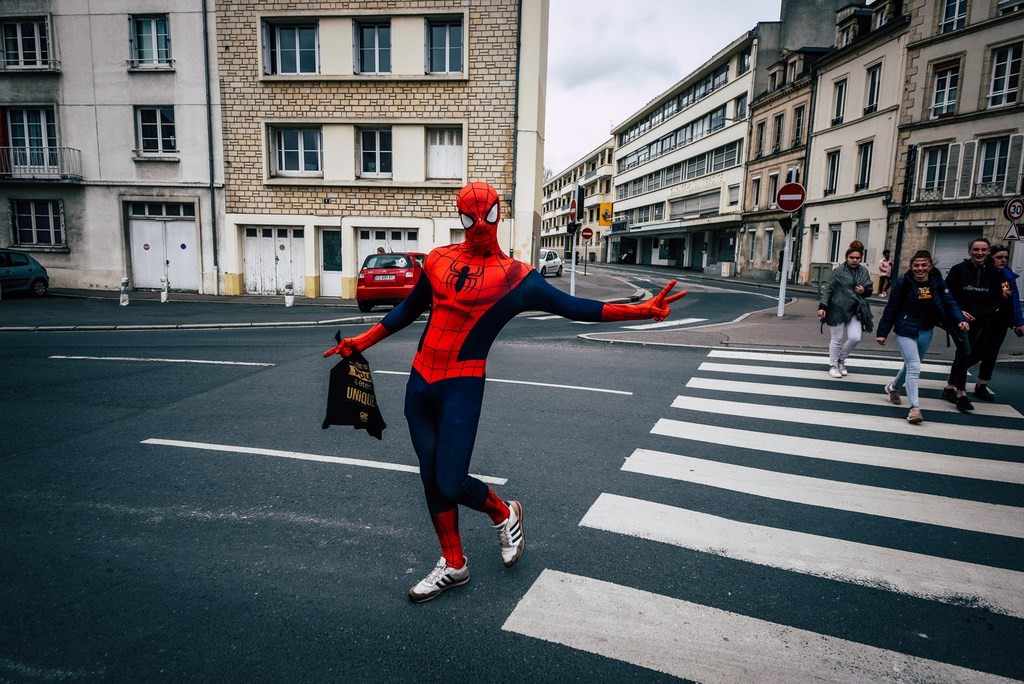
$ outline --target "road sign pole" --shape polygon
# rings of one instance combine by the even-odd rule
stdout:
[[[570,258],[572,261],[571,267],[570,290],[570,295],[575,297],[576,271],[576,256],[578,244],[579,229],[573,234],[572,247]]]
[[[777,312],[777,317],[783,317],[786,297],[786,286],[788,277],[791,254],[792,237],[793,231],[791,228],[785,232],[785,241],[783,257],[780,274],[780,285]],[[790,216],[791,222],[794,216],[791,212]]]

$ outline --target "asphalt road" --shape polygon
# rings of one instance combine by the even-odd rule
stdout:
[[[463,536],[473,581],[421,606],[408,603],[404,592],[430,569],[438,556],[400,406],[420,323],[368,351],[387,427],[383,442],[347,428],[320,429],[330,362],[319,357],[334,333],[331,328],[5,334],[0,343],[3,434],[0,449],[0,606],[0,680],[9,681],[579,681],[800,681],[816,677],[837,681],[985,681],[987,674],[1024,678],[1024,551],[1021,429],[1024,392],[1019,371],[999,369],[999,407],[982,406],[970,417],[928,403],[925,424],[914,429],[903,421],[906,409],[885,404],[875,377],[892,371],[861,360],[841,382],[822,374],[820,359],[711,356],[708,350],[610,346],[574,337],[593,328],[538,316],[516,320],[494,346],[473,472],[502,481],[495,491],[524,502],[527,552],[516,568],[502,567],[494,533],[484,515],[463,511]]]

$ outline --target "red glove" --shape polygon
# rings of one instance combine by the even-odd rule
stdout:
[[[667,318],[670,313],[670,304],[685,296],[688,292],[682,291],[675,294],[669,294],[676,284],[676,280],[672,280],[660,293],[651,299],[637,304],[605,304],[602,310],[602,321],[615,321],[648,319],[652,318],[659,322]]]
[[[384,326],[378,323],[368,330],[359,335],[351,338],[339,339],[339,343],[334,347],[324,352],[323,357],[328,357],[334,354],[339,354],[344,357],[348,357],[354,352],[361,352],[380,341],[386,338],[390,334]]]

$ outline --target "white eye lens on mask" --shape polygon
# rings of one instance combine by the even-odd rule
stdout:
[[[495,223],[498,218],[498,203],[496,202],[491,208],[488,212],[484,220],[489,223]]]
[[[460,218],[463,226],[468,229],[474,225],[474,221],[471,217],[464,213],[460,213]]]

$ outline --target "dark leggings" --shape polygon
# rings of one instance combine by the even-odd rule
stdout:
[[[412,370],[407,387],[405,402],[405,414],[410,430],[411,439],[419,461],[420,473],[430,514],[436,515],[460,504],[484,512],[488,494],[488,485],[469,475],[469,466],[480,416],[485,382],[484,378],[455,378],[428,384],[418,372]]]
[[[994,323],[990,325],[991,331],[987,349],[985,355],[980,357],[980,365],[978,373],[979,380],[987,381],[991,380],[1000,349],[1005,339],[1008,329],[1006,325]]]
[[[986,380],[990,379],[997,355],[1005,335],[1005,328],[997,322],[975,320],[970,323],[970,329],[968,336],[970,343],[970,353],[969,358],[962,346],[958,346],[949,377],[947,382],[959,390],[964,390],[966,386],[967,369],[980,361],[979,378]]]

